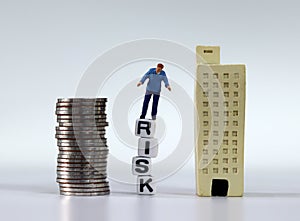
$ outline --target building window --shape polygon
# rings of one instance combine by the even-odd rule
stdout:
[[[237,168],[233,168],[232,170],[234,174],[237,174],[238,173],[238,169]]]
[[[218,168],[213,168],[213,173],[217,174],[218,172]]]

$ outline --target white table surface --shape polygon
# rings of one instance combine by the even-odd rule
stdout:
[[[195,195],[193,171],[182,171],[157,185],[157,194],[153,196],[140,196],[136,194],[133,186],[120,185],[114,182],[110,182],[112,192],[109,196],[91,197],[72,197],[60,196],[58,192],[58,186],[55,182],[55,170],[31,170],[16,170],[9,172],[1,172],[0,191],[0,212],[1,220],[44,221],[73,221],[86,220],[90,221],[123,220],[137,221],[158,220],[215,220],[229,221],[254,220],[300,220],[300,181],[287,174],[277,178],[276,174],[259,175],[254,171],[247,171],[245,178],[246,184],[244,197],[230,198],[211,198],[207,197],[201,198]]]

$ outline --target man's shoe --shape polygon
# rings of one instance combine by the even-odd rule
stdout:
[[[156,116],[152,116],[152,120],[156,120]]]
[[[145,119],[145,116],[141,115],[140,118],[141,119]]]

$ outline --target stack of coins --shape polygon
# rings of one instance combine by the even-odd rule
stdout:
[[[73,98],[71,99],[58,99],[56,106],[56,112],[58,125],[56,128],[56,135],[59,152],[57,162],[57,181],[59,184],[61,195],[84,196],[91,196],[106,195],[110,193],[109,184],[107,180],[107,166],[108,148],[105,136],[105,128],[108,124],[105,113],[107,98]]]

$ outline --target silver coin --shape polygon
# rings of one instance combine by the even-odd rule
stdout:
[[[95,108],[106,109],[106,103],[100,102],[82,102],[70,103],[66,102],[62,102],[60,103],[56,103],[56,109],[61,108],[66,108],[71,109],[76,108],[74,109],[87,108]]]
[[[103,112],[106,111],[106,106],[80,106],[76,105],[78,106],[66,106],[68,107],[62,106],[57,106],[55,110],[56,111],[60,112],[63,111],[72,112],[70,113],[79,112],[85,111],[94,113],[96,110],[96,112],[101,111]]]
[[[63,154],[58,154],[58,159],[66,159],[83,160],[100,160],[98,161],[105,159],[107,159],[108,154],[100,155],[85,155],[81,154],[81,155]]]
[[[60,147],[58,148],[64,150],[68,150],[89,151],[101,151],[108,150],[108,146],[104,144],[87,144],[83,145],[63,143],[61,143],[56,146]],[[89,145],[91,146],[88,146]]]
[[[56,126],[56,131],[84,131],[82,132],[89,131],[104,131],[105,133],[106,129],[105,127],[98,127],[94,126],[86,127],[80,127],[72,126],[68,127],[60,126]]]
[[[72,161],[65,159],[61,160],[60,160],[57,162],[58,166],[63,166],[63,164],[69,164],[69,167],[77,167],[79,166],[75,164],[83,164],[90,165],[94,167],[102,167],[107,166],[107,162],[97,162],[89,160],[87,161],[76,161],[72,160]]]
[[[59,171],[59,170],[55,173],[58,175],[75,176],[105,176],[107,175],[106,172],[96,171]]]
[[[69,104],[82,104],[87,103],[92,104],[96,103],[97,104],[102,104],[106,105],[107,104],[107,100],[57,100],[56,104],[60,104],[64,103]]]
[[[106,133],[106,131],[105,127],[56,127],[55,129],[56,131],[65,132],[63,131],[70,132],[80,132],[78,133],[84,132],[82,133],[89,132],[97,132]]]
[[[80,113],[84,112],[93,113],[98,113],[96,112],[104,113],[105,115],[106,107],[102,106],[103,107],[87,106],[83,106],[81,107],[56,107],[55,111],[59,113],[67,112],[68,113],[76,113],[76,112]]]
[[[107,101],[107,98],[59,98],[58,97],[57,102],[75,102],[90,101]]]
[[[63,181],[66,183],[68,183],[74,181],[74,180],[82,182],[87,182],[85,181],[94,182],[99,182],[99,179],[103,179],[101,180],[108,178],[105,176],[97,176],[93,175],[87,176],[78,175],[80,176],[71,175],[73,176],[63,175],[57,175],[57,179],[65,180]]]
[[[64,187],[60,187],[60,191],[67,192],[73,192],[84,193],[91,192],[89,193],[94,192],[99,192],[108,191],[109,189],[109,185],[107,185],[103,187],[89,188],[74,188]]]
[[[105,178],[108,176],[105,174],[95,174],[97,175],[92,174],[88,175],[80,174],[57,174],[57,178],[72,179],[94,179]]]
[[[88,168],[101,169],[108,166],[106,165],[108,164],[98,163],[70,163],[68,162],[66,163],[61,162],[57,164],[57,167],[64,168]]]
[[[75,143],[83,145],[87,144],[91,145],[90,144],[102,145],[100,144],[106,144],[107,140],[106,138],[96,138],[98,139],[83,140],[71,141],[67,139],[60,139],[56,142],[61,143],[70,143],[68,144],[74,143],[75,145]]]
[[[109,149],[108,148],[104,149],[105,148],[101,149],[87,149],[76,147],[78,148],[68,149],[62,149],[65,147],[60,148],[59,146],[59,154],[64,154],[64,153],[68,154],[75,153],[81,154],[80,153],[84,155],[87,154],[87,155],[94,154],[101,154],[99,155],[107,154],[109,153]]]
[[[105,187],[109,185],[109,182],[102,182],[104,183],[92,184],[63,184],[65,183],[59,184],[60,187],[67,188],[98,188]]]
[[[68,179],[60,178],[56,178],[56,182],[62,184],[60,183],[67,184],[93,184],[106,182],[107,180],[106,178],[90,179]]]
[[[107,176],[107,171],[103,169],[104,170],[98,170],[82,171],[77,170],[73,171],[75,170],[70,171],[68,170],[69,171],[63,170],[59,170],[55,171],[58,173],[56,174],[65,175],[69,174],[74,175],[79,175],[84,174],[82,175],[87,175],[95,173],[95,175],[103,174],[101,175],[106,176]]]
[[[103,170],[107,168],[107,163],[106,165],[102,165],[86,164],[75,164],[63,163],[59,163],[57,166],[57,170],[67,170],[76,171],[74,170],[83,171],[97,170]]]
[[[69,110],[74,111],[104,111],[106,110],[106,106],[79,106],[71,107],[73,106],[65,107],[58,107],[60,106],[56,107],[56,111],[71,111]]]
[[[67,150],[59,151],[59,154],[69,155],[73,155],[90,156],[88,155],[95,156],[108,156],[106,155],[110,152],[109,151],[108,149],[104,149],[99,151],[100,150],[94,151],[85,151],[82,147],[82,150],[79,149],[75,151],[73,150],[65,151]]]
[[[94,167],[105,167],[107,166],[107,162],[100,162],[88,161],[84,162],[86,161],[80,162],[69,161],[65,161],[61,160],[63,161],[57,162],[57,165],[62,167],[63,166],[66,164],[69,164],[69,167],[78,167],[79,164],[83,164],[90,165]]]
[[[94,145],[95,147],[102,146],[107,146],[107,139],[105,138],[99,138],[101,139],[85,140],[79,140],[75,141],[66,139],[61,139],[57,140],[57,145],[60,146],[86,146],[92,146]]]
[[[105,109],[93,108],[94,109],[89,108],[89,109],[72,108],[65,110],[58,110],[58,107],[55,112],[58,115],[73,115],[71,114],[78,115],[99,115],[106,114]]]
[[[64,191],[68,191],[70,189],[66,189],[69,188],[74,190],[73,192],[78,189],[78,192],[80,192],[80,189],[89,190],[93,189],[110,188],[109,183],[103,183],[99,184],[59,184],[60,189]],[[90,191],[86,191],[84,192],[88,192]]]
[[[94,152],[87,153],[77,152],[61,152],[61,150],[58,154],[58,158],[69,158],[69,159],[73,158],[84,159],[84,158],[89,159],[103,159],[107,158],[107,157],[109,153],[99,153],[95,154]]]
[[[96,192],[107,191],[108,188],[109,190],[109,185],[106,185],[102,187],[85,188],[81,188],[69,187],[64,187],[60,186],[60,190],[66,192],[83,192],[81,193],[88,192]]]
[[[75,116],[63,115],[59,116],[57,116],[56,120],[59,124],[64,123],[71,123],[75,124],[76,123],[87,124],[90,126],[94,126],[100,123],[107,123],[107,119],[106,116],[102,116],[98,115],[95,116],[91,115],[81,115],[84,117],[88,117],[86,118],[79,118]],[[79,116],[78,114],[77,116]],[[70,118],[67,118],[68,117]]]
[[[93,179],[91,178],[96,179],[94,178],[99,179],[106,179],[107,175],[107,173],[108,172],[104,171],[105,172],[99,171],[99,173],[94,175],[90,174],[84,174],[76,173],[74,172],[70,174],[65,172],[70,172],[68,171],[56,171],[59,172],[64,172],[66,173],[57,174],[57,178],[72,179],[79,179],[77,178],[86,179]],[[73,177],[73,176],[79,176],[74,178]],[[63,176],[65,177],[60,177]]]
[[[80,193],[68,192],[60,191],[60,194],[66,196],[84,196],[82,197],[87,196],[102,196],[109,195],[110,193],[110,191],[97,192],[89,193]]]
[[[64,116],[81,117],[86,117],[91,116],[91,117],[93,116],[95,117],[102,116],[98,118],[102,118],[106,117],[106,115],[105,111],[96,111],[90,112],[92,111],[83,111],[79,112],[71,111],[55,111],[55,113],[56,115],[61,117]]]
[[[107,183],[107,181],[102,179],[99,179],[94,182],[93,180],[91,183],[91,180],[69,180],[61,179],[63,181],[59,182],[56,182],[60,185],[83,185],[81,186],[85,185],[89,185],[102,184]],[[75,182],[72,181],[77,181]]]
[[[92,151],[90,152],[96,151],[94,152],[101,151],[107,151],[105,150],[109,151],[108,146],[102,146],[104,145],[100,146],[101,145],[97,146],[96,145],[86,146],[66,146],[67,144],[65,146],[59,145],[58,146],[59,150],[64,151],[82,151],[80,152],[88,151],[86,152]]]
[[[57,163],[67,163],[72,164],[79,163],[83,164],[85,163],[89,163],[94,164],[92,163],[99,164],[103,164],[98,166],[106,166],[107,164],[107,158],[101,158],[103,159],[95,158],[81,158],[83,159],[75,158],[57,158]]]
[[[101,145],[97,146],[96,145],[92,146],[78,146],[80,145],[72,146],[64,146],[58,145],[59,150],[69,152],[108,152],[109,150],[108,146]]]
[[[76,154],[80,155],[78,154],[87,155],[95,155],[99,154],[102,155],[110,153],[108,149],[98,150],[85,150],[82,148],[77,148],[79,149],[63,150],[59,150],[59,154]]]
[[[57,121],[59,124],[68,123],[72,123],[73,125],[78,124],[83,124],[91,126],[94,126],[100,123],[107,123],[107,119],[105,118],[98,118],[96,119],[57,119]]]
[[[110,125],[109,124],[108,122],[97,123],[93,122],[93,124],[79,123],[59,123],[59,127],[77,127],[82,128],[80,127],[86,128],[84,127],[91,128],[96,128],[101,127],[99,128],[104,128]]]
[[[57,168],[56,172],[64,172],[66,175],[66,173],[70,173],[72,174],[76,173],[76,172],[80,174],[81,173],[86,173],[90,172],[97,171],[99,175],[100,174],[107,175],[107,169],[105,168],[97,170],[93,168],[89,170],[83,170],[80,168],[69,168],[70,170],[63,169],[59,168]]]
[[[91,164],[84,164],[87,166],[85,166],[81,164],[67,164],[69,165],[62,164],[58,164],[56,168],[58,168],[55,170],[68,171],[89,171],[91,170],[104,171],[106,170],[107,172],[107,165],[98,165],[98,166]]]
[[[60,130],[56,130],[56,134],[59,135],[74,135],[74,134],[78,135],[76,134],[81,135],[105,135],[105,131],[97,131],[99,130],[91,131],[72,131]]]
[[[92,131],[65,131],[67,130],[63,131],[60,131],[56,130],[56,135],[65,135],[70,136],[74,135],[85,136],[90,136],[90,135],[94,136],[98,135],[102,136],[106,135],[106,132],[104,131],[96,131],[98,130]]]
[[[75,140],[57,139],[57,146],[60,147],[66,147],[83,148],[93,148],[104,149],[108,149],[108,146],[106,142],[95,142],[85,143],[80,141],[86,141],[84,140]]]
[[[95,156],[99,155],[106,156],[109,154],[109,150],[107,148],[105,149],[100,149],[92,148],[94,149],[82,148],[73,148],[72,146],[72,149],[61,149],[61,147],[59,147],[59,154],[63,154],[66,155],[70,154],[72,155],[73,153],[79,155],[85,156],[86,154],[87,156],[91,155]],[[62,148],[64,148],[63,146]]]
[[[100,173],[105,173],[107,172],[107,168],[105,167],[101,168],[103,169],[87,168],[89,169],[85,168],[84,169],[82,168],[69,168],[61,167],[57,167],[57,173],[58,171],[61,172],[72,172],[70,173],[75,172],[91,172],[96,171]]]
[[[90,135],[63,135],[57,134],[56,133],[55,138],[69,140],[90,140],[97,139],[106,138],[104,134]]]
[[[91,163],[107,163],[107,157],[103,158],[85,158],[81,159],[77,158],[59,158],[58,156],[57,161],[57,162],[68,163],[68,162],[72,163],[70,162],[77,163],[86,163],[84,162]]]
[[[63,154],[59,154],[58,157],[58,159],[62,159],[79,160],[85,160],[89,161],[91,160],[96,162],[97,160],[101,161],[102,160],[107,160],[108,156],[108,154],[96,155],[91,155],[93,154],[87,155],[89,154],[84,155],[84,154],[79,155]]]
[[[106,152],[99,153],[101,152],[71,152],[61,151],[58,153],[58,157],[63,158],[84,158],[82,157],[89,158],[107,158],[108,154],[108,152],[104,153]]]
[[[68,123],[77,124],[85,124],[85,126],[89,126],[94,127],[92,126],[97,126],[97,124],[106,123],[108,123],[106,117],[86,118],[87,119],[73,118],[60,118],[63,116],[57,116],[56,121],[58,123],[61,125],[62,124]],[[68,117],[72,117],[74,116],[70,116]]]
[[[107,151],[88,151],[82,152],[78,151],[78,152],[59,151],[59,155],[74,156],[74,155],[81,156],[104,156],[108,157],[109,153],[108,149]]]
[[[97,143],[101,144],[102,143],[107,142],[107,138],[94,138],[96,139],[83,140],[71,141],[68,139],[59,139],[58,142],[63,143],[73,143],[88,144]]]
[[[99,115],[73,115],[75,116],[71,115],[57,115],[57,119],[60,120],[69,119],[73,120],[75,119],[84,120],[99,119],[106,119],[106,114],[103,114]]]
[[[103,173],[107,173],[107,166],[92,167],[88,168],[84,167],[67,167],[57,166],[57,167],[56,171],[65,172],[85,172],[96,171]]]
[[[80,152],[84,153],[83,154],[91,152],[98,152],[103,153],[108,152],[109,154],[109,152],[108,148],[102,147],[81,147],[83,148],[79,147],[59,147],[59,151],[63,151],[66,152],[70,151],[75,152],[75,151]]]

